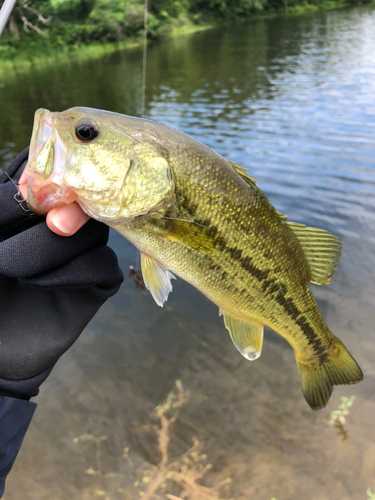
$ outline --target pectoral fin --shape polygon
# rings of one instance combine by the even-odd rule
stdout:
[[[207,227],[193,221],[182,220],[170,218],[165,218],[168,222],[168,231],[164,237],[169,240],[177,243],[191,249],[200,251],[205,253],[214,251],[218,246],[221,237],[215,229]]]
[[[324,230],[310,227],[291,222],[286,222],[297,238],[303,250],[311,272],[311,282],[317,284],[323,285],[329,283],[333,277],[339,263],[342,251],[342,245],[340,239],[336,236]]]
[[[235,346],[244,357],[249,360],[256,360],[261,354],[263,339],[263,325],[247,322],[232,316],[224,311],[220,309],[219,314],[223,316],[225,326],[229,332],[232,340]]]
[[[176,279],[176,277],[169,271],[165,269],[155,260],[151,257],[141,252],[141,266],[143,278],[147,289],[149,290],[155,301],[159,306],[163,307],[163,303],[167,300],[168,296],[172,289],[171,279]]]

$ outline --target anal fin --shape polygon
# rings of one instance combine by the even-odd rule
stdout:
[[[163,303],[167,300],[168,296],[172,289],[171,279],[176,279],[176,277],[169,271],[164,268],[154,259],[148,255],[141,252],[141,266],[143,278],[147,289],[149,290],[155,301],[159,306],[163,307]]]
[[[240,353],[247,359],[252,361],[257,359],[260,357],[263,343],[263,330],[264,326],[239,319],[220,309],[219,314],[223,316],[225,326],[229,332],[232,341]]]

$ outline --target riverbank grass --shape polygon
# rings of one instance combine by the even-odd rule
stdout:
[[[130,38],[124,41],[108,43],[100,43],[69,45],[53,48],[49,48],[44,39],[41,40],[40,44],[33,44],[30,48],[22,50],[18,54],[13,50],[11,54],[8,54],[7,47],[0,47],[0,75],[13,71],[18,71],[38,65],[48,65],[57,62],[67,62],[70,60],[77,60],[82,61],[96,59],[113,52],[140,47],[145,43],[143,38],[134,39]],[[198,25],[191,23],[180,26],[173,27],[166,33],[163,39],[167,39],[190,34],[212,28],[214,25],[209,23]]]
[[[141,42],[133,40],[128,40],[122,42],[102,44],[78,45],[67,46],[59,48],[40,50],[35,50],[32,52],[29,50],[20,52],[10,59],[6,59],[0,60],[0,75],[12,71],[26,69],[38,65],[48,65],[59,61],[64,62],[72,59],[77,60],[85,60],[99,58],[106,54],[114,52],[118,50],[123,50],[138,47]]]
[[[142,46],[144,42],[143,38],[129,38],[122,42],[99,43],[63,45],[55,47],[50,46],[48,38],[32,33],[29,37],[33,39],[30,44],[17,50],[7,45],[0,45],[0,76],[6,73],[17,71],[27,70],[36,65],[48,65],[58,62],[69,62],[69,60],[77,60],[82,61],[100,58],[106,54]],[[352,5],[345,0],[324,0],[317,4],[311,4],[306,2],[302,4],[288,7],[287,0],[285,0],[285,9],[273,9],[260,11],[247,18],[237,22],[242,22],[277,17],[296,16],[313,14],[317,12],[346,8]],[[181,36],[223,25],[228,25],[229,21],[217,20],[216,22],[195,24],[186,17],[182,19],[177,19],[169,25],[161,35],[162,40]]]

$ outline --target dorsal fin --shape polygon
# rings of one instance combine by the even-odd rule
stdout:
[[[258,180],[248,174],[246,168],[244,167],[229,161],[229,162],[237,173],[239,175],[248,183],[254,185],[258,182]]]
[[[314,228],[291,222],[286,222],[297,238],[304,252],[304,254],[308,262],[311,273],[311,282],[320,285],[328,284],[333,277],[339,263],[342,251],[342,245],[339,238],[325,230]]]
[[[258,180],[248,174],[246,168],[244,167],[229,161],[229,162],[239,176],[248,184],[257,190],[258,193],[260,193],[267,203],[274,209],[277,214],[281,219],[286,220],[288,216],[285,215],[275,210],[263,192],[256,184]]]

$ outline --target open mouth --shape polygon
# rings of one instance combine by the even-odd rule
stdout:
[[[69,188],[63,188],[54,183],[44,184],[40,186],[35,178],[29,176],[28,181],[28,205],[32,211],[40,215],[45,215],[50,210],[65,204],[71,203],[77,199],[77,195]]]
[[[28,180],[28,203],[30,207],[34,212],[42,215],[46,213],[51,209],[75,201],[78,197],[68,188],[63,186],[62,177],[65,164],[65,149],[55,127],[54,120],[56,114],[40,108],[35,115],[33,132],[30,146],[29,163],[27,168]]]

